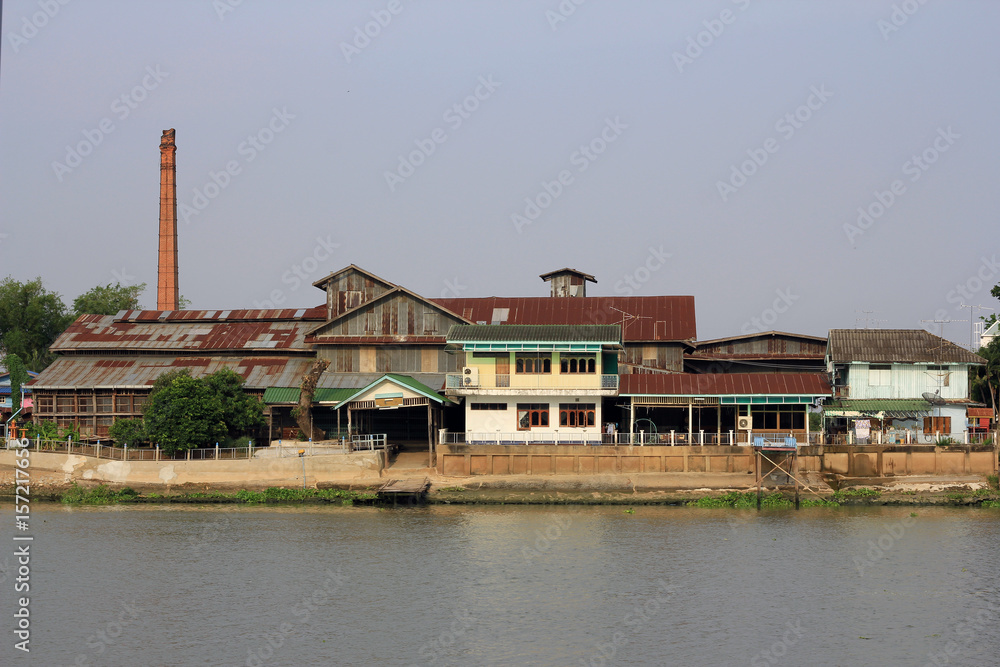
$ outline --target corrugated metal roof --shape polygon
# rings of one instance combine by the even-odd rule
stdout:
[[[151,386],[160,375],[171,370],[188,367],[193,377],[203,377],[227,367],[244,377],[248,388],[263,389],[273,386],[294,386],[299,384],[304,374],[309,371],[313,363],[312,358],[238,357],[234,356],[216,357],[155,357],[151,356],[131,357],[124,356],[112,358],[76,357],[61,357],[47,367],[33,384],[33,389],[120,388],[142,388]]]
[[[945,339],[920,329],[853,330],[849,329],[835,329],[830,331],[828,347],[830,359],[835,363],[852,362],[887,363],[927,363],[932,364],[951,363],[984,364],[984,359]]]
[[[277,404],[297,404],[300,396],[300,387],[270,387],[264,391],[263,402],[270,405]],[[356,390],[352,388],[348,389],[316,388],[313,397],[313,403],[330,402],[337,403],[352,395]]]
[[[971,418],[991,418],[994,416],[992,408],[973,407],[969,407],[967,410],[967,416]]]
[[[623,342],[654,341],[681,341],[690,342],[696,340],[695,305],[693,296],[598,297],[495,297],[430,299],[435,303],[473,322],[489,324],[540,325],[593,325],[618,324],[622,326]],[[494,312],[507,310],[504,321],[494,321]]]
[[[754,373],[732,374],[682,374],[628,374],[620,376],[620,394],[625,395],[704,396],[727,395],[793,395],[828,396],[832,393],[826,373]]]
[[[932,406],[929,402],[917,399],[843,399],[823,404],[824,413],[830,416],[883,416],[893,418],[911,418],[931,410]]]
[[[485,341],[573,342],[580,341],[616,344],[620,342],[620,327],[616,325],[453,325],[447,335],[449,343]]]
[[[309,351],[311,347],[305,343],[305,332],[315,326],[315,321],[308,319],[289,319],[285,320],[255,319],[235,321],[222,321],[210,319],[174,320],[159,321],[155,318],[132,321],[116,320],[114,316],[101,316],[85,315],[78,318],[50,347],[53,352],[92,350],[114,350],[211,351],[234,350],[240,351],[264,349]]]
[[[564,267],[564,268],[546,273],[539,276],[543,281],[547,281],[552,277],[561,274],[573,274],[595,283],[598,283],[594,276],[572,268]]]
[[[410,376],[401,374],[388,373],[379,376],[367,385],[351,392],[345,397],[340,400],[336,407],[339,408],[344,404],[352,400],[368,391],[373,387],[379,384],[382,380],[387,379],[396,384],[405,386],[413,391],[439,403],[452,403],[451,399],[441,395],[426,385]]]

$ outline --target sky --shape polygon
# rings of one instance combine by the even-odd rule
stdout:
[[[596,276],[588,295],[694,295],[700,340],[775,329],[824,337],[830,328],[925,328],[968,345],[971,318],[1000,310],[989,289],[1000,282],[998,150],[1000,146],[1000,4],[994,0],[669,1],[547,0],[466,1],[170,0],[9,0],[3,2],[0,56],[0,274],[24,281],[39,276],[68,303],[94,285],[147,283],[142,305],[155,308],[160,134],[176,128],[180,291],[197,309],[316,306],[325,298],[311,283],[351,263],[425,296],[547,296],[540,274],[568,266]]]

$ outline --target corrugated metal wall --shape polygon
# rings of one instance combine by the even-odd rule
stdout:
[[[866,364],[854,364],[849,367],[847,382],[850,386],[850,399],[886,398],[920,398],[924,392],[935,393],[940,386],[942,398],[953,399],[968,398],[968,367],[956,365],[945,366],[947,371],[930,370],[924,365],[917,366],[898,364],[891,365],[890,385],[871,385],[870,380],[870,367]]]

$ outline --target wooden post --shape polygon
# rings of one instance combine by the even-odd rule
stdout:
[[[762,465],[759,451],[754,448],[755,472],[755,476],[757,487],[757,494],[756,501],[757,509],[761,510],[761,486],[762,482],[761,469],[761,465]]]
[[[431,467],[431,464],[433,456],[433,448],[434,444],[433,439],[433,411],[431,399],[427,399],[428,445],[428,467]]]
[[[795,481],[795,508],[797,511],[800,507],[799,482],[798,477],[797,454],[797,449],[793,454],[793,460],[792,464],[793,474],[793,478]]]

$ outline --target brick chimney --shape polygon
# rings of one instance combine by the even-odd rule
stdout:
[[[178,277],[177,223],[176,174],[175,151],[175,129],[163,130],[160,146],[161,157],[158,272],[157,303],[157,310],[177,310],[179,298]]]

